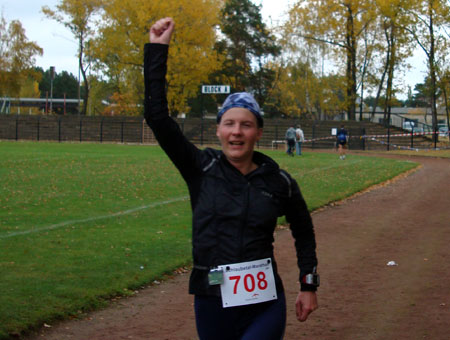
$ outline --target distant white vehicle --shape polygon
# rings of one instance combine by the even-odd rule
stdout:
[[[440,137],[445,137],[449,135],[449,131],[448,127],[440,127],[438,131]]]
[[[407,121],[403,122],[403,129],[409,131],[413,131],[413,130],[416,125],[414,121]]]
[[[403,122],[403,129],[409,131],[411,131],[417,133],[423,133],[424,131],[423,127],[419,127],[418,124],[413,121],[407,121]]]

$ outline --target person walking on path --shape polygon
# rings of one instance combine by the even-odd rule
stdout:
[[[338,146],[339,155],[341,160],[344,160],[346,157],[346,153],[348,138],[348,133],[346,129],[345,130],[344,125],[341,125],[341,127],[336,136],[336,142]]]
[[[302,144],[304,141],[304,135],[303,130],[302,130],[300,125],[297,125],[296,132],[296,153],[297,155],[301,155],[302,154],[302,150],[301,148]]]
[[[291,156],[294,156],[294,151],[296,144],[296,131],[294,127],[292,126],[290,126],[287,130],[285,135],[285,139],[287,144],[287,149],[286,153]]]
[[[156,22],[150,29],[150,43],[145,45],[144,55],[145,101],[145,118],[160,145],[180,172],[189,189],[192,212],[192,242],[193,266],[189,283],[189,293],[194,294],[194,307],[197,329],[200,339],[265,339],[269,340],[282,339],[286,323],[286,303],[282,281],[278,273],[273,251],[274,232],[279,216],[285,215],[295,241],[299,274],[300,289],[296,301],[296,313],[299,321],[305,321],[318,306],[316,291],[319,284],[318,279],[315,233],[311,217],[296,181],[286,172],[280,169],[277,163],[267,156],[254,150],[256,142],[262,137],[263,120],[258,104],[248,92],[234,93],[228,96],[218,114],[216,134],[221,144],[221,150],[209,148],[201,150],[187,140],[176,122],[170,117],[166,95],[166,76],[169,45],[175,24],[171,18],[164,18]]]

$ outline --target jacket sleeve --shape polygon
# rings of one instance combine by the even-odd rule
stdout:
[[[169,115],[166,93],[166,78],[168,53],[169,45],[155,44],[150,43],[145,45],[144,50],[144,75],[145,87],[144,116],[147,123],[150,127],[160,145],[180,172],[185,180],[194,175],[199,163],[201,151],[186,139],[178,125]]]
[[[300,271],[299,282],[307,274],[312,273],[314,268],[318,263],[316,253],[316,245],[314,229],[311,216],[307,208],[307,206],[296,181],[291,178],[291,196],[288,200],[286,208],[286,219],[290,226],[291,231],[295,241],[295,246],[297,254],[297,260]],[[301,291],[314,291],[318,288],[302,284],[301,285]]]

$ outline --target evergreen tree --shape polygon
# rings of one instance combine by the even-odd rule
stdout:
[[[53,82],[53,98],[64,98],[64,94],[67,98],[74,99],[78,99],[78,81],[76,77],[71,73],[70,74],[66,71],[62,71],[61,73],[56,73]],[[44,72],[42,68],[37,68],[35,69],[43,75],[39,84],[39,89],[41,94],[41,98],[45,98],[47,94],[50,95],[51,87],[50,71],[49,69]]]
[[[220,72],[230,83],[234,91],[247,91],[252,93],[257,101],[262,107],[275,78],[275,72],[267,67],[267,61],[272,57],[280,55],[280,47],[277,45],[275,37],[270,33],[266,26],[262,21],[260,10],[260,6],[255,5],[249,0],[227,0],[221,11],[222,20],[221,25],[221,30],[225,37],[216,44],[216,49],[227,56],[224,65],[224,69]]]

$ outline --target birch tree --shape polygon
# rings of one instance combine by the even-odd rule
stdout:
[[[442,0],[412,0],[413,7],[410,12],[413,20],[412,24],[406,28],[420,48],[426,55],[430,85],[430,99],[432,115],[432,127],[435,132],[437,129],[437,101],[438,85],[439,61],[448,54],[449,35],[448,34],[450,27],[450,6],[448,1]],[[435,135],[435,140],[437,140],[437,135]]]
[[[288,25],[292,26],[292,34],[317,43],[327,44],[333,47],[336,54],[336,60],[345,60],[346,92],[346,103],[348,119],[355,120],[357,89],[357,66],[358,44],[365,27],[373,20],[373,1],[369,0],[362,1],[352,0],[303,0],[296,3],[290,11],[290,19]]]
[[[374,115],[382,89],[386,81],[384,101],[384,120],[385,124],[389,124],[390,120],[391,108],[394,97],[395,91],[394,87],[395,71],[401,67],[405,59],[412,54],[412,50],[411,41],[408,37],[404,28],[412,23],[408,14],[411,3],[409,0],[376,0],[377,9],[377,13],[380,36],[384,38],[379,39],[380,43],[378,49],[384,56],[384,62],[382,62],[382,74],[378,84],[378,89],[373,109],[372,116]]]
[[[46,6],[42,7],[42,12],[49,18],[59,22],[70,30],[78,43],[78,57],[79,69],[83,78],[84,88],[84,97],[82,114],[86,114],[88,105],[90,86],[87,74],[88,68],[90,67],[89,56],[87,51],[88,41],[92,38],[94,33],[93,22],[93,18],[102,3],[102,0],[60,0],[55,9],[53,10]]]

